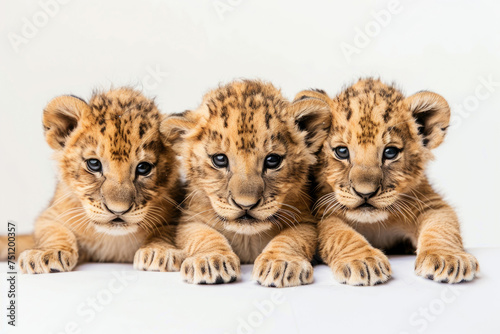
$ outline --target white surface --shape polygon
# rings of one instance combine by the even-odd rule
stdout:
[[[208,89],[238,77],[262,78],[274,82],[290,99],[303,88],[324,88],[331,96],[360,76],[375,75],[388,82],[395,81],[409,94],[425,89],[440,93],[450,102],[456,125],[450,129],[445,144],[436,151],[437,160],[432,164],[429,173],[436,186],[457,209],[463,223],[463,235],[467,246],[500,246],[500,213],[498,209],[500,181],[500,155],[496,153],[500,142],[500,86],[484,87],[480,79],[491,77],[494,82],[500,82],[500,19],[500,2],[488,0],[401,1],[397,11],[364,46],[355,42],[357,30],[376,29],[373,13],[388,9],[390,1],[328,1],[322,0],[296,1],[207,0],[203,1],[153,0],[136,1],[120,0],[64,0],[44,24],[41,4],[56,0],[0,0],[0,186],[0,223],[11,219],[19,223],[19,232],[31,231],[34,218],[48,203],[54,187],[55,170],[50,158],[51,153],[43,138],[41,122],[42,109],[50,99],[58,95],[72,93],[88,99],[93,88],[131,84],[143,89],[150,96],[156,95],[162,112],[177,112],[197,106]],[[26,20],[33,23],[33,17],[43,20],[17,51],[8,40],[13,33],[22,36]],[[340,49],[343,43],[360,46],[349,62]],[[219,15],[215,7],[223,5],[228,10]],[[6,224],[1,223],[0,232],[6,233]],[[150,73],[159,71],[156,80]]]
[[[455,285],[439,284],[413,275],[414,256],[392,256],[390,260],[394,273],[393,278],[385,284],[373,287],[352,287],[334,283],[329,267],[323,265],[315,267],[315,280],[312,285],[283,289],[265,288],[250,280],[251,265],[242,266],[243,280],[228,285],[202,286],[190,285],[181,281],[179,273],[158,273],[133,271],[132,266],[124,264],[87,264],[77,267],[75,272],[37,275],[20,275],[18,283],[18,326],[15,330],[9,329],[8,333],[65,333],[66,326],[76,326],[80,333],[310,333],[467,333],[500,334],[499,311],[500,285],[500,248],[470,250],[479,260],[482,271],[481,277],[472,282]],[[4,280],[2,278],[2,311],[6,305]],[[2,314],[0,325],[0,333],[6,332],[5,319]],[[272,305],[262,312],[254,303]],[[126,275],[125,283],[118,283],[115,275]],[[100,311],[89,311],[94,298]],[[6,263],[0,263],[0,271],[6,272]],[[240,327],[243,321],[248,327]]]

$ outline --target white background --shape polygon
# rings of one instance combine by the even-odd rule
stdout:
[[[43,138],[41,122],[42,110],[49,100],[58,95],[72,93],[88,99],[93,89],[132,84],[151,96],[155,96],[162,111],[168,113],[196,107],[206,91],[220,83],[243,77],[267,79],[280,87],[289,99],[302,89],[323,88],[332,96],[361,76],[375,75],[388,82],[395,81],[408,95],[423,89],[434,91],[444,96],[452,107],[454,123],[444,144],[435,151],[437,160],[430,165],[429,175],[436,187],[456,208],[461,219],[466,246],[500,246],[500,163],[498,149],[500,142],[500,24],[498,18],[500,3],[493,1],[401,1],[383,23],[377,23],[373,13],[389,9],[388,1],[266,1],[248,0],[194,1],[131,1],[73,0],[44,11],[42,3],[52,3],[56,0],[29,1],[1,0],[0,11],[0,209],[1,232],[5,233],[7,219],[18,222],[20,232],[30,232],[36,216],[50,200],[55,184],[55,165],[50,159],[51,151]],[[356,48],[356,52],[347,58],[341,47],[347,45]],[[363,41],[359,32],[366,29],[370,36]],[[483,80],[497,82],[496,86],[485,87]]]
[[[359,287],[343,285],[334,281],[329,267],[322,265],[314,267],[314,283],[306,286],[279,289],[263,287],[251,280],[252,265],[242,265],[242,279],[232,284],[216,285],[191,285],[181,281],[180,273],[166,273],[135,271],[129,264],[85,264],[68,273],[18,276],[17,324],[15,328],[7,325],[3,313],[0,320],[0,333],[11,334],[110,334],[166,333],[199,334],[311,334],[336,333],[405,334],[496,334],[500,333],[497,302],[500,298],[498,286],[500,248],[477,248],[470,251],[481,260],[482,276],[469,283],[461,284],[441,284],[416,276],[413,272],[415,256],[389,256],[394,277],[384,284],[371,287]],[[0,285],[0,300],[2,307],[7,304],[7,289]],[[0,276],[7,267],[7,262],[0,262]]]

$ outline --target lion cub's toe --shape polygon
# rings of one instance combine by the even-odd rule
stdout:
[[[479,265],[475,257],[463,251],[458,252],[448,251],[425,251],[419,253],[416,260],[415,269],[415,273],[420,276],[439,282],[446,283],[459,283],[465,281],[472,281],[479,271]]]
[[[296,258],[289,258],[273,256],[263,253],[255,261],[252,276],[260,285],[271,287],[290,287],[313,283],[313,268],[311,264],[307,259],[298,257]]]
[[[379,249],[371,248],[355,256],[348,256],[342,257],[336,260],[330,266],[332,269],[335,279],[339,282],[345,284],[359,286],[372,286],[386,282],[391,276],[391,268],[388,258]]]
[[[233,253],[227,254],[217,254],[201,254],[187,258],[183,263],[181,269],[181,275],[186,282],[194,284],[213,284],[230,283],[236,281],[240,275],[240,261],[237,255]]]
[[[76,266],[78,258],[77,254],[73,252],[58,250],[35,250],[27,250],[21,253],[18,261],[21,273],[35,274],[48,273],[67,272],[72,270]]]
[[[134,269],[138,270],[167,272],[180,271],[181,265],[185,258],[185,253],[181,250],[171,248],[157,247],[141,247],[136,253],[134,257]]]

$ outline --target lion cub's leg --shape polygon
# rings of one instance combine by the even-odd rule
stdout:
[[[429,211],[419,216],[420,227],[420,231],[418,239],[417,256],[415,267],[415,271],[417,275],[436,281],[447,283],[456,283],[472,280],[479,271],[479,264],[475,257],[469,254],[464,251],[457,216],[451,208],[447,207],[443,209]]]
[[[226,238],[219,232],[203,223],[184,223],[179,226],[176,239],[178,246],[183,249],[187,257],[182,264],[181,269],[181,275],[186,282],[197,284],[215,284],[233,282],[239,278],[240,274],[240,262],[239,258],[233,251]]]
[[[184,261],[185,255],[184,251],[177,249],[174,244],[176,226],[166,226],[161,228],[156,234],[147,239],[147,240],[143,246],[137,250],[134,259],[134,269],[149,271],[159,271],[163,272],[176,271],[180,270],[182,262]]]
[[[22,273],[37,274],[71,271],[76,265],[78,261],[78,247],[75,235],[67,228],[61,224],[53,220],[50,214],[43,214],[38,220],[35,229],[35,241],[37,248],[26,250],[20,254],[18,262]]]
[[[313,283],[313,268],[311,263],[317,243],[317,236],[316,227],[311,224],[302,224],[297,226],[287,228],[283,230],[274,238],[269,243],[255,261],[252,275],[254,280],[263,286],[276,287],[289,287]]]
[[[391,269],[388,258],[378,249],[372,247],[364,237],[340,219],[336,217],[329,217],[319,223],[319,253],[323,260],[329,265],[333,272],[335,279],[342,283],[352,285],[366,286],[379,284],[388,280],[391,275]]]

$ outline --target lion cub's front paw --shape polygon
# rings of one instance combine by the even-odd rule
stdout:
[[[370,248],[365,251],[359,253],[354,256],[345,255],[335,260],[330,266],[337,281],[344,284],[359,286],[370,286],[380,284],[385,282],[391,277],[391,268],[388,258],[379,250],[374,248]]]
[[[133,266],[136,270],[168,272],[179,271],[181,267],[181,265],[185,258],[185,253],[181,250],[172,248],[156,247],[154,246],[150,247],[146,246],[141,248],[135,253]]]
[[[436,281],[444,283],[458,283],[464,281],[469,281],[473,279],[479,271],[479,265],[475,257],[463,251],[456,252],[450,251],[421,251],[417,256],[415,267],[415,273],[420,276]]]
[[[240,277],[240,261],[237,255],[233,253],[223,254],[212,253],[210,254],[200,254],[187,258],[183,263],[181,269],[181,275],[186,282],[196,284],[217,284],[234,282]]]
[[[46,273],[67,272],[72,270],[76,266],[78,258],[77,254],[73,252],[58,250],[26,250],[20,254],[18,261],[21,273],[35,274]]]
[[[252,276],[260,285],[271,287],[290,287],[313,283],[313,268],[311,264],[307,259],[299,257],[293,258],[280,257],[263,253],[255,260]]]

